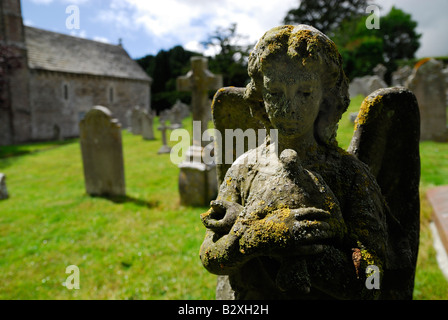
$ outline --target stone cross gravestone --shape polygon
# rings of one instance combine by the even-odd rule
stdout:
[[[446,110],[447,106],[446,101],[446,86],[444,76],[442,72],[443,66],[441,62],[434,59],[426,59],[416,64],[412,74],[408,79],[406,85],[409,89],[413,91],[417,98],[420,110],[421,124],[421,140],[447,141],[447,114]]]
[[[121,126],[118,120],[113,118],[109,109],[101,106],[96,106],[87,113],[85,117],[80,123],[80,140],[82,155],[84,174],[86,191],[89,195],[96,196],[126,196],[123,153],[122,147]]]
[[[7,189],[6,182],[6,175],[2,173],[0,173],[0,200],[3,200],[8,198],[9,196]]]
[[[153,126],[153,120],[155,116],[154,112],[152,112],[142,111],[141,115],[142,131],[142,135],[143,139],[148,140],[153,140],[155,139],[154,135]]]
[[[210,117],[210,104],[208,94],[208,90],[216,90],[222,87],[222,76],[212,74],[208,69],[208,62],[207,58],[201,57],[191,57],[191,69],[186,76],[177,77],[177,89],[180,91],[192,91],[192,115],[194,123],[193,138],[193,143],[188,150],[186,154],[186,159],[179,166],[180,170],[179,179],[179,192],[182,205],[201,206],[207,205],[215,196],[217,191],[216,168],[214,164],[203,162],[202,155],[206,146],[210,143],[210,139],[206,135],[205,131],[207,128]]]
[[[208,122],[210,119],[210,105],[208,95],[208,90],[216,90],[222,87],[222,76],[212,74],[208,69],[208,62],[207,58],[201,57],[191,57],[191,69],[186,76],[177,77],[177,87],[178,91],[192,91],[192,113],[193,121],[201,121],[201,129],[200,133],[193,137],[193,146],[204,146],[210,142],[206,141],[202,141],[202,135],[207,128]]]

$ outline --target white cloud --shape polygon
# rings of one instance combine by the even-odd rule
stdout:
[[[86,30],[75,30],[75,29],[70,32],[71,37],[72,36],[73,36],[86,39],[87,38],[87,34]]]
[[[34,22],[33,21],[28,19],[24,19],[23,22],[25,26],[32,26],[30,27],[34,26]]]
[[[185,0],[181,1],[177,0],[148,1],[140,0],[112,0],[109,9],[101,12],[98,18],[103,22],[114,23],[120,28],[129,29],[137,29],[142,28],[150,36],[162,41],[175,43],[183,45],[189,44],[190,48],[195,43],[202,41],[218,27],[227,27],[234,22],[238,25],[238,33],[248,36],[248,43],[255,43],[268,29],[281,24],[284,17],[289,9],[297,6],[297,0],[285,0],[280,3],[269,0]]]
[[[105,37],[98,36],[94,36],[92,40],[108,44],[112,43]]]

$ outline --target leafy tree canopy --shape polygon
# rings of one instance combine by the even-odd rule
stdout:
[[[341,1],[335,0],[300,0],[298,8],[289,10],[284,20],[284,24],[305,24],[310,25],[318,29],[327,35],[332,36],[333,31],[339,27],[343,21],[364,15],[367,7],[372,2],[368,0],[345,0]]]

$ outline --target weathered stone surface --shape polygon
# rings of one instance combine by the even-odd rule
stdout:
[[[412,94],[404,89],[380,91],[374,96],[367,98],[358,116],[352,151],[347,152],[337,147],[336,138],[337,124],[349,104],[347,79],[342,68],[342,60],[332,40],[308,25],[276,27],[267,32],[258,43],[250,56],[248,72],[252,80],[241,95],[241,90],[225,88],[215,96],[214,109],[222,107],[239,110],[237,123],[243,123],[251,118],[261,122],[268,131],[264,143],[240,156],[220,178],[218,195],[208,211],[200,216],[207,230],[200,252],[201,261],[207,270],[219,276],[218,298],[259,299],[411,299],[412,295],[418,244],[419,207],[418,203],[419,159],[418,145],[419,127],[418,106]],[[369,265],[377,266],[379,287],[374,289],[367,286]],[[214,119],[216,129],[221,131],[235,124]],[[277,130],[277,140],[273,139],[271,129]],[[232,113],[213,110],[213,115]],[[217,102],[217,98],[234,102]],[[402,161],[391,164],[390,160]],[[232,290],[225,289],[228,284]]]
[[[125,185],[124,164],[121,133],[121,126],[117,119],[113,118],[111,113],[107,108],[100,106],[96,106],[87,113],[85,117],[80,123],[80,138],[86,191],[89,195],[96,196],[126,196]]]
[[[6,183],[6,175],[2,173],[0,173],[0,200],[3,200],[9,198],[9,196]]]
[[[211,199],[215,198],[217,194],[216,169],[216,166],[210,166],[204,163],[197,161],[183,161],[179,166],[180,171],[179,176],[179,187],[180,201],[181,205],[190,206],[205,206],[209,204]],[[203,150],[197,147],[195,149],[190,147],[189,152],[195,151],[200,152]]]
[[[434,59],[428,59],[422,61],[416,65],[411,76],[407,79],[406,86],[413,91],[417,98],[420,110],[421,120],[421,140],[447,141],[448,136],[447,125],[447,116],[446,85],[444,75],[442,71],[443,65],[441,62]]]

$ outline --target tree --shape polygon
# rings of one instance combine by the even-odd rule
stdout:
[[[187,73],[190,67],[190,57],[201,54],[185,50],[182,46],[176,46],[167,51],[163,50],[159,51],[156,56],[148,55],[142,58],[136,60],[140,65],[153,80],[153,83],[151,88],[152,94],[152,109],[159,112],[165,109],[171,108],[178,98],[179,99],[186,103],[190,103],[191,95],[187,92],[178,92],[176,86],[176,78]]]
[[[388,62],[392,62],[401,59],[410,59],[414,58],[416,52],[420,46],[419,38],[422,36],[416,32],[417,22],[412,20],[411,15],[406,13],[400,9],[398,9],[393,6],[388,14],[381,18],[381,26],[379,30],[375,30],[383,38],[385,59]]]
[[[310,25],[318,29],[327,35],[332,36],[334,31],[340,26],[342,22],[348,19],[352,19],[364,15],[367,7],[373,1],[367,0],[345,0],[341,1],[335,0],[301,0],[298,8],[289,10],[284,20],[284,24],[293,24],[297,23]]]
[[[212,72],[222,74],[224,86],[244,86],[248,83],[247,66],[247,61],[252,45],[245,45],[241,44],[246,37],[237,33],[237,23],[233,23],[227,28],[218,27],[211,35],[209,35],[207,40],[202,43],[205,47],[214,47],[217,54],[209,60],[209,67]]]
[[[411,19],[411,15],[406,13],[399,9],[392,7],[390,12],[383,17],[380,17],[380,29],[368,29],[366,26],[367,15],[344,20],[334,32],[333,40],[337,45],[344,60],[344,69],[348,77],[351,78],[372,73],[372,69],[379,63],[383,64],[388,68],[385,77],[386,82],[390,82],[391,73],[397,68],[397,60],[413,59],[420,45],[419,40],[421,35],[416,32],[417,23]]]
[[[343,21],[339,27],[334,32],[333,40],[336,44],[343,58],[343,62],[344,70],[349,79],[370,74],[375,66],[380,63],[384,64],[384,51],[382,38],[377,34],[366,28],[366,16],[361,16]]]

